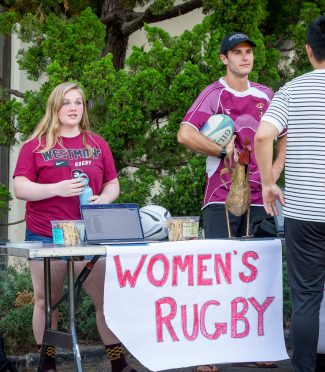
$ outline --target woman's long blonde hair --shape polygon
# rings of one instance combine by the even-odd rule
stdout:
[[[41,152],[45,152],[51,149],[58,143],[62,145],[59,132],[60,132],[60,122],[58,117],[58,113],[63,104],[65,94],[69,91],[73,89],[77,90],[81,94],[83,105],[83,113],[82,118],[79,124],[79,128],[82,135],[82,141],[84,145],[92,155],[92,148],[86,141],[86,131],[90,129],[85,96],[82,89],[78,84],[71,82],[65,82],[56,86],[50,95],[47,102],[45,114],[30,137],[28,138],[27,142],[35,138],[39,138],[39,147],[41,147]]]

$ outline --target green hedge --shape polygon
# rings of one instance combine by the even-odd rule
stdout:
[[[4,337],[6,344],[6,350],[8,354],[22,353],[36,351],[36,347],[32,330],[32,316],[33,312],[32,293],[32,283],[30,273],[28,269],[18,272],[10,266],[6,271],[0,271],[0,330]],[[80,340],[91,342],[100,340],[96,327],[95,310],[88,296],[82,292],[80,298],[77,314],[77,324],[78,336]],[[59,307],[60,318],[59,325],[59,329],[64,331],[68,329],[68,305],[65,303]]]

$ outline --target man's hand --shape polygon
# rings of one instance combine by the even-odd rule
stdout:
[[[263,186],[262,191],[263,201],[266,212],[272,216],[278,215],[279,213],[276,203],[276,200],[279,200],[282,205],[284,205],[284,199],[282,191],[280,187],[274,183],[275,184],[273,184],[269,186]]]
[[[226,146],[225,149],[226,147],[227,156],[230,157],[231,157],[234,151],[235,147],[235,143],[236,135],[233,135],[230,141]]]

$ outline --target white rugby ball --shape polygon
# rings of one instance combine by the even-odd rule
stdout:
[[[167,238],[168,234],[168,231],[166,223],[166,218],[171,216],[168,210],[163,207],[156,205],[147,205],[147,206],[140,208],[140,215],[145,239],[161,240]]]
[[[200,132],[219,145],[219,146],[224,147],[229,143],[234,133],[234,123],[232,119],[228,116],[223,114],[215,114],[210,117],[201,129]]]

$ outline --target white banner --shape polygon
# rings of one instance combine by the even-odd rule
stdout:
[[[109,246],[107,250],[107,260],[105,284],[104,311],[107,324],[125,346],[144,366],[153,371],[215,363],[225,363],[255,361],[274,361],[288,358],[284,341],[282,303],[282,250],[280,240],[194,240],[188,241],[158,243],[146,245]]]
[[[324,291],[324,295],[323,300],[321,305],[320,314],[320,319],[319,338],[317,352],[320,353],[325,354],[325,293]],[[325,291],[325,287],[324,290]]]

